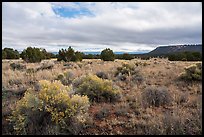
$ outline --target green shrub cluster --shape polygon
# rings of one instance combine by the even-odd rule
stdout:
[[[73,61],[73,62],[82,61],[82,56],[83,54],[82,53],[77,51],[76,53],[73,48],[69,47],[67,51],[66,49],[64,50],[65,49],[59,50],[59,51],[57,60],[60,61],[62,60],[66,62]]]
[[[104,61],[114,61],[115,59],[115,55],[111,49],[108,48],[104,49],[101,53],[100,58]]]
[[[20,57],[20,55],[18,51],[11,48],[4,48],[2,51],[2,59],[19,59]]]
[[[40,92],[32,91],[31,89],[27,90],[23,98],[17,102],[17,105],[15,109],[12,113],[12,115],[9,120],[14,125],[14,129],[17,134],[34,134],[32,135],[39,134],[77,134],[79,131],[82,124],[86,121],[88,108],[89,108],[89,101],[87,96],[72,95],[68,92],[70,92],[70,88],[61,84],[59,81],[50,82],[45,80],[39,82],[40,84]],[[75,130],[73,124],[78,125]]]
[[[51,53],[49,53],[44,49],[28,47],[27,49],[24,49],[20,56],[21,56],[21,58],[25,61],[30,63],[41,62],[41,60],[46,59],[50,59],[51,57]]]
[[[198,81],[202,81],[202,63],[198,63],[196,64],[195,64],[185,68],[185,72],[183,72],[180,76],[181,80],[182,79],[193,81],[192,80]]]
[[[142,93],[142,98],[144,107],[145,106],[153,106],[157,107],[166,105],[170,105],[173,99],[171,95],[166,87],[158,87],[154,86],[150,86],[146,88],[145,89]]]
[[[108,55],[109,56],[112,54],[112,56],[116,56],[115,57],[115,59],[119,59],[130,60],[135,58],[135,55],[126,53],[122,54],[114,54],[114,55],[110,52],[110,55]],[[88,54],[88,55],[83,54],[82,58],[85,59],[100,59],[104,60],[100,57],[102,55],[95,54],[97,55],[92,54]],[[105,57],[104,57],[105,59],[107,58]],[[108,51],[107,49],[106,51]],[[107,56],[107,55],[104,55],[106,56]],[[108,59],[107,60],[108,62]],[[112,60],[113,62],[113,59]]]
[[[44,49],[41,49],[41,51],[43,54],[44,58],[42,59],[47,59],[56,58],[56,55],[50,52],[48,52]]]
[[[134,56],[132,54],[124,53],[122,54],[116,54],[116,59],[120,59],[129,60],[134,59]]]
[[[78,93],[82,95],[87,95],[91,101],[101,102],[106,101],[112,102],[117,100],[119,99],[121,94],[119,89],[117,88],[119,87],[113,86],[113,85],[112,81],[108,80],[104,80],[100,78],[99,78],[95,75],[86,75],[88,76],[83,76],[79,78],[74,80],[73,82],[73,86],[76,93]]]
[[[178,53],[172,54],[168,56],[168,59],[171,61],[201,61],[202,59],[202,54],[199,52],[180,52]]]

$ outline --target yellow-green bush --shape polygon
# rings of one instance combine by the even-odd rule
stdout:
[[[76,93],[78,93],[82,95],[87,95],[91,101],[101,102],[106,101],[111,101],[109,102],[115,101],[120,98],[120,91],[117,87],[113,85],[112,81],[108,80],[106,80],[99,78],[95,75],[86,75],[74,80],[73,82],[73,86]]]
[[[14,129],[17,134],[77,134],[77,130],[72,128],[74,123],[79,125],[78,130],[81,126],[86,120],[87,116],[87,112],[89,107],[89,101],[87,96],[72,95],[69,93],[70,89],[68,86],[64,86],[58,81],[51,82],[44,80],[39,82],[41,87],[39,93],[34,93],[34,91],[30,89],[26,92],[24,96],[17,104],[16,108],[13,112],[11,118],[10,116],[10,120],[14,125]]]
[[[192,65],[185,68],[185,72],[183,72],[180,76],[180,78],[187,80],[192,80],[201,81],[202,79],[202,64],[201,63],[197,63],[197,64]]]

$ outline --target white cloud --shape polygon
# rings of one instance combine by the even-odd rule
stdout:
[[[87,49],[98,50],[110,47],[115,51],[130,50],[128,51],[151,50],[159,45],[194,43],[202,43],[202,7],[201,3],[165,3],[129,2],[125,3],[105,2],[106,3],[99,2],[95,3],[91,2],[77,3],[58,3],[46,3],[42,2],[26,3],[9,3],[3,2],[2,19],[2,39],[3,47],[12,47],[16,49],[21,50],[29,46],[38,45],[41,47],[45,48],[49,51],[58,51],[61,47],[57,45],[71,45],[77,50],[89,50]],[[80,16],[76,18],[66,18],[55,14],[53,7],[76,9],[84,8],[88,10],[94,14],[94,16]]]

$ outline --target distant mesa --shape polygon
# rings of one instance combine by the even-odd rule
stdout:
[[[164,46],[160,46],[146,54],[151,55],[162,55],[175,53],[182,52],[187,52],[185,51],[194,52],[200,52],[202,55],[202,44],[197,44],[193,45],[180,45]]]

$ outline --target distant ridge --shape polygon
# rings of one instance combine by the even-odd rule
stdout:
[[[114,54],[121,54],[125,53],[132,54],[143,54],[143,52],[114,52]],[[82,52],[86,55],[90,54],[94,55],[101,54],[101,52],[99,51],[94,52],[93,50],[93,52],[91,51],[89,52]],[[59,53],[57,52],[51,52],[56,55],[57,54]]]
[[[149,55],[163,55],[175,53],[188,51],[195,52],[200,52],[202,55],[202,44],[198,44],[194,45],[180,45],[164,46],[160,46],[146,54]]]

